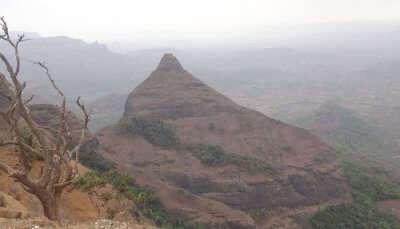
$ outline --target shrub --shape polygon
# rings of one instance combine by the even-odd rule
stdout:
[[[246,168],[250,170],[261,171],[269,171],[273,170],[273,167],[269,164],[263,161],[253,157],[248,156],[236,155],[231,155],[229,159],[230,162],[239,166],[242,167]]]
[[[100,176],[98,172],[88,172],[83,176],[79,177],[79,179],[75,182],[73,187],[89,194],[89,199],[97,211],[97,217],[100,217],[102,207],[103,209],[107,203],[112,197],[111,192],[110,194],[110,198],[106,198],[103,194],[99,193],[98,190],[106,186],[107,183],[105,179],[101,176]],[[96,202],[96,198],[102,201],[101,205],[97,200]]]
[[[236,154],[226,153],[222,147],[218,145],[200,144],[194,144],[196,145],[191,145],[186,148],[192,152],[193,156],[197,158],[203,163],[207,165],[213,166],[231,164],[254,171],[270,171],[273,169],[271,165],[263,161],[253,157],[247,156],[238,155]]]
[[[162,120],[139,117],[134,117],[120,122],[120,128],[124,131],[131,134],[143,136],[146,140],[153,144],[160,146],[160,147],[169,149],[172,148],[179,148],[179,140],[175,132],[175,130],[163,122]]]
[[[148,188],[143,188],[136,184],[134,178],[128,175],[121,174],[114,170],[106,172],[88,172],[77,181],[74,185],[75,188],[78,188],[90,194],[96,194],[95,189],[103,187],[107,184],[111,185],[119,194],[124,196],[128,199],[133,201],[141,212],[150,219],[153,220],[156,225],[162,228],[171,229],[201,229],[206,228],[205,225],[189,223],[177,217],[171,216],[153,190]],[[103,196],[98,196],[104,201],[108,201],[111,196]]]
[[[363,229],[367,228],[376,229],[399,229],[400,225],[396,217],[391,214],[383,212],[378,211],[373,205],[368,205],[358,202],[355,203],[343,204],[336,206],[329,207],[324,210],[319,212],[311,218],[311,224],[313,229]]]
[[[400,199],[400,185],[397,183],[392,181],[388,174],[384,171],[376,168],[372,169],[362,168],[351,163],[344,163],[344,171],[348,181],[352,187],[354,194],[362,194],[367,196],[374,201],[384,200],[389,199]]]
[[[107,181],[102,177],[100,173],[91,171],[92,172],[88,172],[84,175],[80,177],[79,178],[74,184],[74,188],[77,188],[85,192],[89,192],[94,189],[105,187],[105,186],[107,183]]]
[[[261,209],[252,209],[248,211],[248,213],[256,222],[260,222],[270,216],[271,216],[271,211],[267,209],[263,208],[259,208]]]
[[[132,187],[136,187],[135,180],[132,176],[121,174],[114,170],[112,170],[101,174],[107,182],[108,183],[112,185],[114,189],[121,193],[125,193],[131,189],[128,188]]]
[[[193,155],[197,158],[203,163],[209,165],[221,165],[225,163],[227,158],[225,153],[221,146],[216,145],[200,144],[195,144],[197,145],[192,145],[188,147],[189,151],[191,151]]]
[[[214,166],[228,164],[233,164],[251,170],[261,171],[271,170],[272,166],[265,162],[249,156],[244,156],[226,153],[222,147],[218,145],[202,144],[182,144],[175,132],[175,130],[166,124],[162,120],[139,117],[134,117],[120,122],[120,128],[126,133],[143,136],[148,141],[163,148],[172,149],[181,149],[182,145],[204,164]],[[215,126],[212,122],[209,127],[213,130]]]
[[[79,156],[79,160],[81,164],[91,169],[101,172],[105,172],[111,170],[115,168],[115,164],[112,162],[106,159],[102,156],[97,153],[93,150],[84,149],[82,148],[80,153]]]
[[[396,217],[389,213],[380,211],[376,207],[375,201],[395,198],[399,198],[399,184],[392,182],[386,172],[377,169],[371,170],[366,168],[362,168],[350,163],[345,163],[344,170],[346,176],[352,188],[354,200],[352,203],[343,204],[329,207],[315,214],[311,219],[311,224],[313,229],[343,229],[347,228],[362,229],[366,228],[379,229],[400,229],[400,224]]]

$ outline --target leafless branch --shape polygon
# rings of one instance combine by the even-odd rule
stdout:
[[[58,88],[50,73],[48,68],[44,62],[37,62],[34,64],[36,64],[42,68],[45,72],[54,89],[57,91],[60,96],[65,97],[64,93]]]
[[[30,95],[32,96],[28,98],[24,103],[26,106],[28,104],[34,99],[34,95]]]

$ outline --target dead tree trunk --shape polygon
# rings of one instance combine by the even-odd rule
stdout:
[[[16,145],[19,149],[19,160],[23,166],[23,170],[18,170],[0,162],[0,170],[4,171],[17,181],[23,184],[27,191],[38,197],[43,205],[45,215],[52,220],[58,220],[58,208],[57,203],[63,189],[72,183],[78,177],[78,171],[79,151],[85,137],[89,120],[89,116],[84,105],[80,104],[80,97],[76,101],[84,116],[79,142],[74,147],[72,144],[72,138],[69,127],[67,123],[66,110],[66,99],[62,91],[58,88],[45,64],[39,62],[35,63],[44,70],[52,86],[56,90],[62,101],[58,127],[55,139],[50,138],[46,132],[44,127],[38,125],[33,118],[27,105],[32,101],[33,97],[26,100],[23,99],[23,91],[26,86],[25,82],[21,83],[18,76],[20,71],[21,63],[19,52],[19,45],[25,41],[24,35],[19,36],[15,42],[10,37],[7,24],[2,16],[0,22],[3,32],[0,36],[0,40],[9,44],[14,49],[15,66],[13,66],[7,57],[0,51],[0,61],[5,65],[7,73],[0,73],[0,84],[6,91],[0,95],[6,98],[9,102],[7,108],[0,112],[1,117],[7,125],[8,129],[8,134],[7,139],[0,139],[0,145]],[[38,158],[43,159],[42,172],[38,178],[32,177],[28,175],[32,168],[31,163],[33,158]],[[21,119],[31,133],[38,145],[37,147],[27,144],[24,140],[24,134],[20,127]]]
[[[37,190],[37,196],[38,198],[41,202],[43,206],[45,216],[53,220],[59,219],[58,214],[58,209],[57,200],[55,196],[49,195],[48,191],[46,190]]]

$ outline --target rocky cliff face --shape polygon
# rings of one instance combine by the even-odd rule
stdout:
[[[120,169],[129,173],[136,177],[138,184],[153,186],[168,209],[172,212],[189,220],[206,224],[211,228],[262,228],[301,228],[307,217],[320,207],[345,201],[350,195],[336,160],[336,153],[327,145],[304,129],[297,128],[269,118],[258,112],[242,107],[208,86],[183,69],[178,60],[172,54],[166,54],[155,71],[130,94],[126,102],[123,120],[140,117],[153,120],[162,120],[175,131],[180,140],[181,147],[164,148],[151,143],[147,137],[123,133],[118,125],[106,127],[97,134],[99,141],[98,152],[116,163]],[[204,163],[206,159],[200,158],[188,146],[198,145],[219,146],[224,152],[225,162],[217,165]],[[269,170],[248,169],[249,164],[257,168],[267,165],[271,166]]]

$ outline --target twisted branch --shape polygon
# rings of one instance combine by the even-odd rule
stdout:
[[[0,145],[14,145],[18,146],[21,152],[19,156],[24,167],[22,171],[15,170],[0,161],[0,170],[5,172],[26,186],[26,188],[39,197],[45,207],[46,201],[42,198],[50,198],[56,200],[62,189],[72,183],[78,174],[79,151],[85,140],[90,116],[85,107],[81,102],[78,96],[76,102],[84,116],[79,141],[73,150],[69,150],[72,144],[72,138],[70,129],[67,123],[67,116],[66,99],[65,95],[55,82],[51,74],[49,69],[44,62],[35,62],[45,73],[53,88],[62,99],[59,121],[56,135],[56,139],[53,143],[46,133],[47,127],[38,125],[34,119],[27,105],[33,100],[34,96],[23,101],[23,92],[26,87],[26,82],[21,82],[18,78],[21,65],[21,60],[19,54],[19,47],[22,42],[27,41],[24,35],[19,35],[16,41],[12,40],[9,34],[9,29],[4,17],[0,17],[0,23],[2,30],[0,37],[0,41],[6,41],[14,50],[15,68],[2,52],[0,52],[0,62],[4,64],[8,73],[9,84],[5,74],[0,72],[0,88],[5,90],[5,92],[0,92],[0,96],[6,97],[9,102],[7,107],[2,111],[0,111],[0,117],[8,124],[11,141],[0,140]],[[31,169],[28,163],[32,155],[39,157],[45,160],[40,177],[34,180],[27,175]],[[34,147],[25,143],[24,134],[17,125],[22,118],[27,127],[31,131],[33,138],[38,142],[38,147]]]

